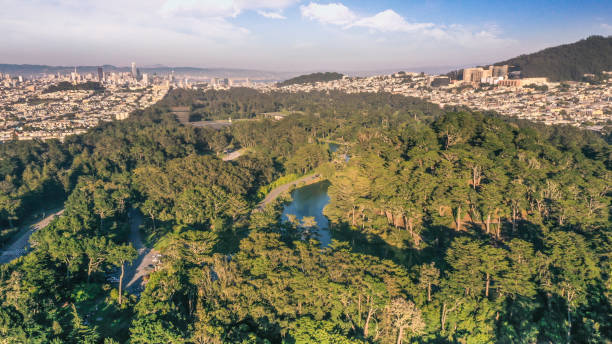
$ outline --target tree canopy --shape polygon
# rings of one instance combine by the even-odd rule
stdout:
[[[22,257],[0,266],[0,339],[15,343],[443,343],[522,343],[545,342],[599,343],[612,340],[610,284],[612,152],[610,144],[597,134],[570,127],[548,127],[464,109],[442,109],[422,101],[388,94],[297,93],[260,94],[238,88],[222,94],[225,102],[240,103],[251,109],[272,106],[296,112],[281,120],[262,119],[235,122],[231,127],[216,130],[180,125],[170,108],[191,105],[219,94],[173,89],[161,103],[132,114],[129,119],[101,125],[84,134],[57,141],[7,142],[0,147],[0,224],[5,228],[13,227],[50,202],[64,204],[65,212],[31,237],[31,250]],[[261,191],[315,171],[329,181],[329,202],[323,210],[330,222],[331,244],[324,247],[309,234],[317,224],[313,217],[281,221],[285,199],[260,208]],[[136,232],[160,254],[145,279],[144,289],[126,288],[125,275],[144,254],[134,249]],[[244,148],[248,153],[230,162],[219,158],[228,148]],[[217,104],[209,107],[212,114],[224,106]]]

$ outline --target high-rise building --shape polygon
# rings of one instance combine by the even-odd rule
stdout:
[[[103,67],[99,67],[97,68],[98,76],[98,81],[103,83],[104,79]]]
[[[136,64],[137,63],[133,62],[131,64],[131,73],[133,78],[136,78],[137,76],[137,71]]]
[[[508,74],[508,70],[509,66],[507,65],[503,65],[501,66],[494,66],[493,69],[493,78],[506,78]]]
[[[146,87],[149,83],[148,75],[147,73],[143,73],[142,78],[142,82]]]
[[[463,70],[463,80],[469,82],[478,82],[482,79],[483,73],[483,69],[481,68],[467,68]]]
[[[491,79],[496,78],[503,77],[504,71],[503,67],[498,68],[495,66],[490,66],[486,68],[479,67],[475,68],[467,68],[463,70],[463,81],[480,83],[481,82],[483,83],[490,82]],[[506,67],[506,75],[507,73],[507,65]],[[496,76],[496,73],[500,75]]]

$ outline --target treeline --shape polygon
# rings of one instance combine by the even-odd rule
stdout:
[[[266,112],[305,112],[310,114],[348,116],[351,112],[354,116],[367,114],[379,117],[394,112],[402,115],[409,113],[414,116],[431,118],[440,115],[444,112],[437,106],[426,102],[418,98],[395,95],[388,93],[370,93],[348,94],[338,91],[300,93],[278,92],[280,91],[262,93],[250,88],[233,88],[229,90],[209,90],[205,91],[197,90],[175,89],[169,92],[166,97],[157,104],[157,108],[189,107],[191,116],[207,120],[213,119],[242,118],[254,118]]]
[[[306,84],[320,82],[325,82],[342,79],[344,75],[339,73],[333,72],[320,72],[304,75],[303,75],[286,80],[277,84],[280,87],[284,86],[288,86],[296,84]]]
[[[519,67],[521,71],[521,77],[525,78],[530,77],[546,77],[552,81],[574,80],[577,81],[583,80],[583,74],[599,74],[603,71],[608,71],[612,70],[612,37],[593,36],[571,44],[567,44],[542,50],[533,54],[523,55],[495,64],[502,65],[507,64],[513,66]]]
[[[84,83],[74,84],[70,82],[66,81],[62,81],[55,85],[51,85],[46,88],[42,93],[50,93],[62,91],[75,91],[79,90],[94,91],[100,92],[105,90],[104,86],[103,86],[98,82],[88,81]]]

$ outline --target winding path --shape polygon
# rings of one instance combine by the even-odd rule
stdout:
[[[273,201],[277,198],[282,194],[288,191],[292,187],[299,184],[304,183],[308,184],[312,183],[321,179],[321,174],[312,174],[310,175],[304,176],[292,182],[287,183],[279,186],[270,191],[266,197],[258,204],[254,211],[259,211],[263,209],[267,205]]]
[[[45,227],[57,216],[61,215],[65,211],[62,208],[61,210],[53,212],[49,215],[41,220],[37,222],[32,223],[24,227],[28,229],[24,232],[23,230],[18,233],[17,239],[4,250],[0,256],[0,264],[7,263],[15,259],[24,255],[28,252],[30,247],[29,243],[29,239],[32,234],[36,231]]]

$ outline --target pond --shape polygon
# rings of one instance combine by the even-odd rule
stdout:
[[[328,143],[328,148],[329,150],[332,154],[338,152],[339,149],[341,145],[336,143]],[[346,163],[347,162],[348,162],[350,158],[346,149],[343,149],[344,154],[343,152],[341,155],[341,157],[343,157]]]
[[[331,241],[331,234],[329,230],[329,221],[323,214],[323,208],[329,203],[330,199],[327,193],[330,183],[326,180],[319,182],[298,188],[291,192],[292,202],[284,207],[282,218],[283,222],[288,220],[287,214],[295,215],[298,220],[310,216],[314,217],[317,224],[316,233],[316,239],[320,241],[322,247],[328,246]]]

